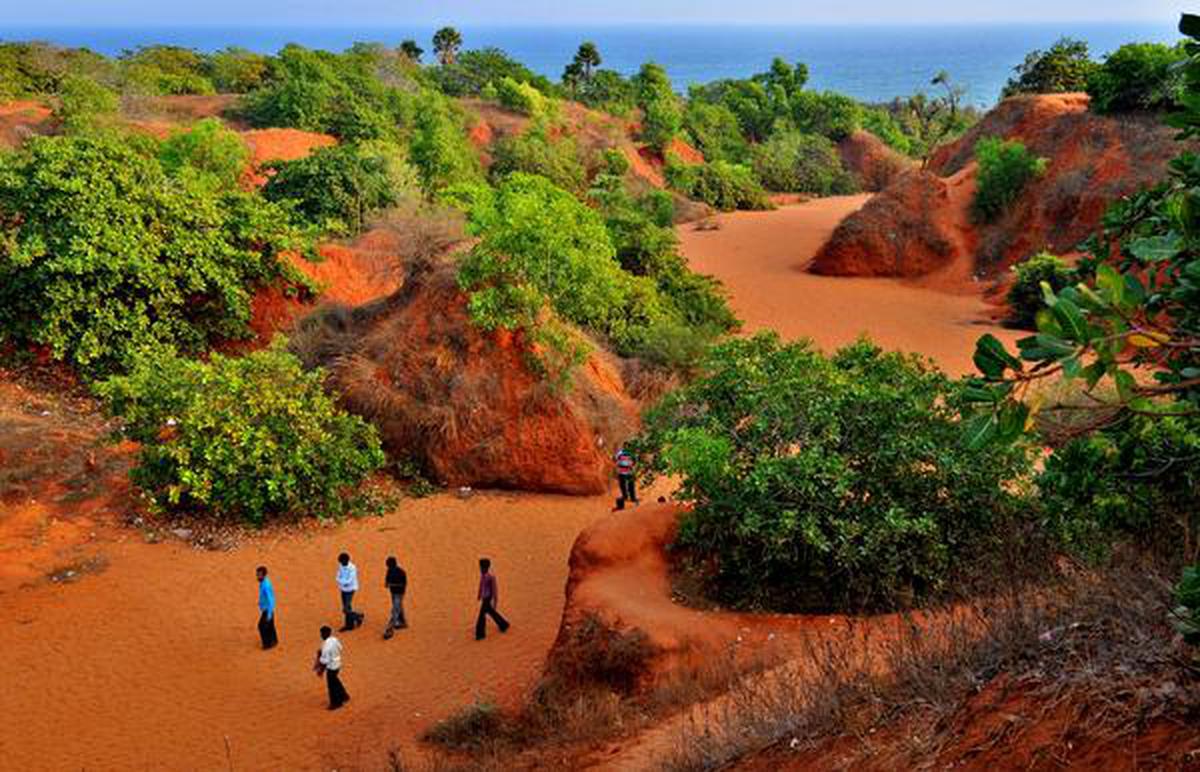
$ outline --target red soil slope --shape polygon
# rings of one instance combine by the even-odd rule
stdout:
[[[531,347],[518,335],[483,333],[468,320],[465,299],[448,265],[422,277],[407,279],[399,292],[355,312],[333,309],[307,323],[299,346],[312,353],[310,359],[330,367],[332,384],[348,407],[377,423],[387,448],[397,457],[417,459],[446,484],[593,495],[608,489],[612,447],[633,432],[638,407],[625,393],[623,383],[612,362],[597,350],[573,374],[569,390],[557,390],[530,368]]]
[[[1087,96],[1077,94],[1022,97],[1004,101],[961,139],[936,153],[927,172],[905,174],[886,188],[878,201],[841,225],[812,263],[814,273],[843,276],[921,276],[968,257],[974,273],[992,277],[1002,275],[1006,268],[1043,249],[1062,254],[1069,253],[1096,228],[1108,203],[1161,179],[1174,150],[1173,133],[1157,116],[1103,117],[1087,111]],[[1019,200],[996,224],[971,226],[969,212],[974,171],[971,161],[975,142],[986,135],[1022,140],[1035,154],[1048,159],[1047,173],[1029,185]]]
[[[858,180],[862,189],[871,192],[882,191],[902,173],[914,166],[914,162],[893,150],[873,134],[864,130],[857,130],[837,144],[843,164]]]
[[[41,102],[33,100],[19,100],[0,104],[0,148],[17,148],[28,136],[51,133],[55,124],[51,109]]]

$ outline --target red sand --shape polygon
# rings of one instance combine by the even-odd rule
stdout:
[[[940,291],[961,283],[962,266],[950,266],[947,271],[961,278],[955,281],[921,280],[933,288],[893,279],[826,277],[805,273],[808,262],[843,218],[860,208],[870,197],[862,195],[819,199],[766,212],[738,212],[716,216],[719,230],[698,230],[686,225],[678,229],[682,251],[694,269],[720,278],[731,293],[733,310],[744,320],[746,333],[772,328],[786,338],[809,337],[824,350],[851,343],[864,332],[885,348],[915,351],[930,357],[952,375],[974,371],[971,360],[976,338],[990,331],[1002,340],[1013,341],[1020,335],[988,323],[990,307],[982,300],[983,286],[975,296],[956,286],[954,292]]]
[[[560,623],[569,546],[580,529],[607,510],[608,499],[478,494],[467,501],[448,496],[402,503],[397,513],[291,536],[268,535],[225,554],[199,551],[177,542],[148,546],[130,531],[126,542],[108,545],[109,569],[70,585],[41,584],[21,591],[0,593],[0,619],[5,619],[6,688],[0,691],[0,743],[8,769],[226,769],[226,737],[235,769],[383,768],[383,754],[393,745],[413,746],[413,739],[432,722],[481,697],[512,701],[535,679]],[[340,622],[334,558],[341,549],[350,551],[359,567],[366,627],[341,636],[346,646],[344,680],[354,701],[340,714],[326,711],[323,684],[309,670],[320,624]],[[478,556],[494,558],[501,586],[501,609],[514,624],[510,632],[477,644],[472,638]],[[382,586],[383,559],[394,552],[410,572],[409,628],[388,642],[379,638],[388,604]],[[270,565],[279,600],[280,648],[266,653],[257,649],[254,566]]]

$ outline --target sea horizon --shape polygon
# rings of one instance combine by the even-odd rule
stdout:
[[[882,102],[929,89],[932,76],[943,69],[966,90],[966,103],[986,108],[997,100],[1004,83],[1030,50],[1047,47],[1064,35],[1088,41],[1094,56],[1100,57],[1126,42],[1173,42],[1179,38],[1173,22],[1061,22],[861,24],[669,24],[663,23],[460,25],[465,49],[496,46],[541,75],[557,80],[580,41],[594,40],[605,60],[602,66],[630,75],[646,60],[664,65],[677,90],[721,78],[741,78],[765,70],[776,55],[809,66],[811,88],[838,91],[867,102]],[[377,42],[394,45],[407,38],[414,39],[429,52],[434,25],[186,25],[90,25],[14,26],[0,33],[0,41],[40,40],[66,46],[82,46],[110,56],[139,46],[157,43],[185,46],[207,52],[234,45],[262,53],[273,53],[289,42],[337,52],[357,42]]]

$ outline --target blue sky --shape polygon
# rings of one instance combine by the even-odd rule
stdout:
[[[474,25],[507,24],[727,23],[766,24],[842,23],[850,24],[1054,21],[1164,21],[1176,18],[1189,4],[1175,0],[935,0],[565,0],[265,0],[29,0],[0,0],[0,29],[8,25],[112,25],[208,25],[357,26],[373,24],[402,26],[439,24]]]

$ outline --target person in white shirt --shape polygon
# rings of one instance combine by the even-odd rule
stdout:
[[[363,624],[366,615],[353,609],[353,597],[358,588],[358,580],[357,569],[347,553],[343,552],[338,557],[339,566],[336,577],[336,581],[341,595],[342,607],[345,620],[339,632],[350,631]]]
[[[318,654],[317,674],[324,674],[327,684],[329,699],[329,709],[334,710],[338,709],[351,699],[341,681],[340,676],[342,665],[342,645],[338,638],[332,636],[332,630],[328,625],[320,627],[320,635],[323,642]]]

